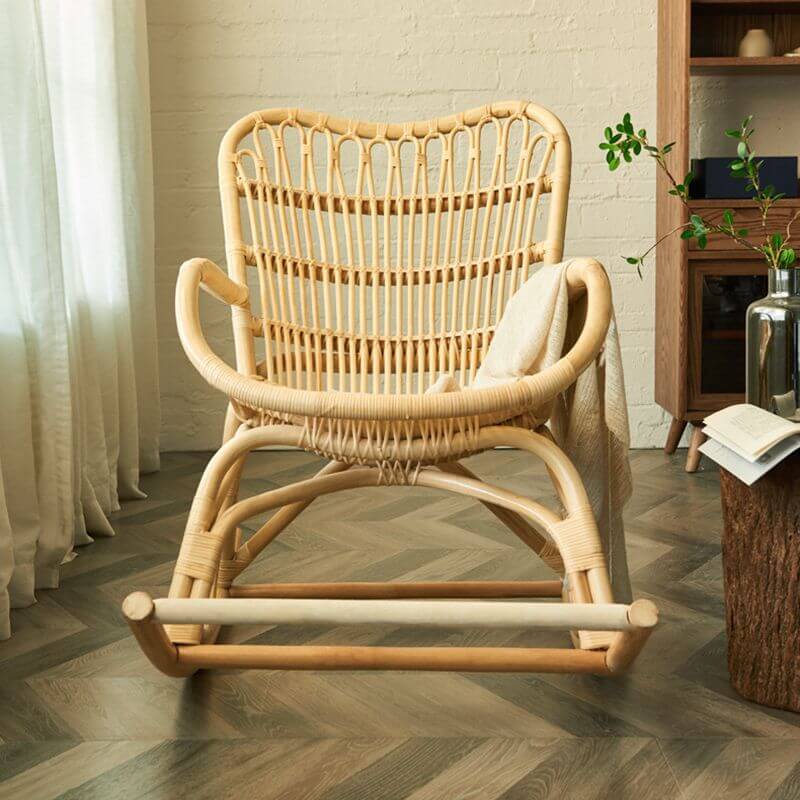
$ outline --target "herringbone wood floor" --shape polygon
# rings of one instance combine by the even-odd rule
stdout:
[[[666,800],[673,798],[800,798],[800,717],[740,701],[727,684],[720,556],[720,515],[716,472],[711,468],[690,477],[683,472],[683,454],[633,453],[636,492],[628,513],[629,549],[637,595],[657,601],[663,621],[630,675],[622,680],[567,676],[394,673],[203,673],[188,682],[162,677],[146,662],[123,625],[118,605],[136,587],[158,595],[166,590],[190,499],[206,457],[201,454],[166,455],[161,473],[144,479],[148,500],[128,504],[115,520],[117,537],[96,542],[65,568],[61,589],[42,593],[37,606],[14,613],[14,637],[0,646],[0,797],[27,799],[56,797],[105,800],[136,798],[440,799],[627,798]],[[386,488],[323,498],[299,518],[251,570],[251,579],[280,581],[473,579],[546,577],[546,570],[484,510],[463,499],[431,491]],[[236,640],[414,644],[567,642],[562,634],[412,632],[342,629],[236,630]],[[469,465],[497,483],[544,498],[548,482],[526,455],[506,450],[480,455]],[[318,459],[302,453],[271,452],[253,456],[243,488],[250,493],[298,479],[314,470]]]

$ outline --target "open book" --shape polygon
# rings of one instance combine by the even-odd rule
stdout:
[[[704,432],[710,439],[700,447],[701,451],[744,482],[750,485],[794,451],[800,448],[800,424],[783,418],[763,409],[747,404],[739,404],[728,407],[705,418]]]

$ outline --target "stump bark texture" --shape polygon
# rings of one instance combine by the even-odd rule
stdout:
[[[720,470],[722,503],[724,523],[723,552],[728,643],[728,664],[731,682],[735,690],[744,697],[764,705],[800,712],[800,454],[793,454],[749,488],[724,469]]]

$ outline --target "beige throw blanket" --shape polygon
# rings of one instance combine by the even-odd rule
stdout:
[[[628,453],[630,440],[621,355],[617,327],[612,317],[603,350],[594,365],[583,372],[572,387],[553,404],[550,419],[550,429],[556,441],[575,465],[585,485],[598,525],[609,565],[615,602],[631,602],[631,596],[622,517],[623,509],[631,494],[632,484]],[[554,363],[571,346],[581,329],[583,300],[573,305],[573,315],[569,318],[566,273],[569,262],[540,267],[510,300],[497,327],[490,347],[471,387],[476,388],[498,385],[538,372]],[[428,392],[446,391],[457,388],[451,376],[441,376]]]

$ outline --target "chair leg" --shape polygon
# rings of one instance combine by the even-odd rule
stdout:
[[[216,592],[220,563],[224,557],[231,556],[235,546],[236,528],[226,529],[225,536],[216,536],[212,532],[218,519],[229,512],[238,488],[238,476],[245,458],[253,449],[272,444],[299,445],[303,431],[291,426],[273,426],[251,429],[239,429],[229,408],[225,429],[225,441],[206,466],[191,507],[169,592],[169,598],[206,598]],[[173,642],[197,644],[208,636],[215,637],[217,632],[212,628],[203,630],[198,626],[165,626],[166,633]]]
[[[271,648],[212,644],[219,627],[200,622],[235,624],[243,603],[256,608],[281,609],[280,602],[298,605],[298,600],[279,600],[283,597],[371,597],[374,608],[403,596],[410,598],[555,596],[562,587],[557,581],[512,584],[463,582],[450,588],[442,584],[407,585],[401,593],[379,584],[348,584],[333,590],[321,584],[292,584],[243,587],[242,593],[227,590],[241,563],[249,563],[289,521],[317,497],[342,491],[384,486],[386,473],[374,465],[349,470],[344,463],[331,462],[315,477],[237,501],[236,494],[243,461],[252,450],[265,445],[301,445],[304,431],[285,424],[256,429],[239,428],[211,459],[204,473],[192,506],[169,597],[179,602],[155,600],[155,607],[141,598],[129,601],[124,613],[140,645],[154,664],[168,674],[179,675],[198,668],[223,665],[298,668],[525,669],[533,671],[595,672],[603,675],[622,670],[636,657],[646,637],[630,630],[642,626],[633,619],[610,629],[625,635],[606,633],[606,616],[598,630],[597,617],[569,608],[573,616],[560,617],[581,628],[577,651],[531,651],[522,658],[514,648],[482,653],[480,648],[467,648],[455,661],[435,648],[414,654],[405,652],[367,652],[362,648],[330,648],[316,654],[312,648]],[[495,426],[482,429],[468,447],[483,449],[505,445],[527,451],[545,462],[565,512],[558,513],[537,501],[485,483],[456,462],[440,470],[427,467],[405,475],[409,484],[452,492],[484,503],[515,531],[555,549],[557,544],[566,566],[571,601],[596,605],[602,615],[615,608],[603,551],[586,492],[576,470],[564,453],[548,438],[523,429]],[[257,514],[274,511],[253,551],[235,541],[236,529]],[[455,453],[464,445],[458,434],[450,445]],[[206,610],[218,609],[224,604],[224,615],[216,612],[206,621]],[[256,599],[278,597],[277,602]],[[315,602],[302,608],[317,608]],[[341,458],[351,457],[345,449]]]
[[[687,425],[687,421],[682,419],[673,418],[671,422],[666,442],[664,448],[664,452],[670,455],[675,452],[680,442],[680,440]]]
[[[284,506],[275,512],[250,538],[242,548],[240,555],[246,555],[248,560],[252,560],[271,542],[304,510],[310,505],[314,498],[310,498],[304,501]],[[332,461],[327,464],[319,471],[315,477],[338,473],[350,469],[348,464]]]
[[[605,558],[587,495],[576,469],[562,451],[549,439],[524,429],[509,427],[482,428],[477,445],[482,449],[502,445],[510,445],[529,452],[543,460],[548,468],[561,501],[567,513],[564,519],[529,499],[488,485],[477,479],[468,477],[448,471],[423,470],[416,481],[417,485],[426,485],[465,494],[486,503],[503,506],[507,510],[524,517],[534,530],[538,528],[548,531],[555,543],[547,542],[545,546],[557,552],[556,547],[567,553],[572,566],[569,570],[571,591],[578,602],[614,602]],[[322,494],[360,487],[375,485],[374,469],[359,469],[347,473],[326,475],[251,498],[238,504],[235,514],[226,514],[225,527],[238,524],[249,516],[278,506],[307,500]],[[223,537],[226,531],[219,529],[216,534]],[[460,444],[456,439],[454,449]]]
[[[557,554],[551,553],[548,558],[547,539],[519,514],[499,506],[481,500],[480,502],[498,519],[522,541],[538,555],[545,554],[545,562],[557,572],[563,573],[563,564]],[[436,465],[441,471],[475,480],[481,479],[459,461],[450,463]]]
[[[169,640],[162,625],[154,620],[155,607],[151,598],[143,592],[135,592],[126,597],[122,606],[123,615],[142,650],[154,666],[169,677],[188,677],[198,668],[179,664],[177,647]]]
[[[542,460],[560,500],[567,513],[568,520],[562,520],[571,531],[566,533],[563,524],[555,537],[553,528],[546,528],[558,545],[558,549],[548,541],[543,544],[528,544],[562,575],[566,571],[563,565],[566,561],[564,549],[569,549],[571,562],[586,566],[569,571],[570,593],[577,602],[612,602],[613,598],[607,566],[604,558],[598,532],[587,494],[576,468],[555,442],[547,428],[536,431],[510,426],[495,426],[482,429],[480,439],[485,447],[509,446],[526,451]],[[473,476],[462,464],[456,466],[448,465],[447,470],[461,476]],[[533,522],[530,515],[526,514],[525,523]],[[574,534],[576,526],[580,529],[579,537]],[[591,639],[600,641],[594,634]]]
[[[647,641],[658,621],[658,612],[654,604],[647,600],[638,600],[631,605],[629,611],[629,618],[634,626],[631,630],[620,631],[615,634],[606,654],[606,666],[611,674],[621,674],[632,664]]]
[[[689,449],[687,455],[685,469],[686,473],[692,473],[696,472],[699,466],[701,458],[701,454],[699,448],[705,441],[707,437],[703,430],[702,426],[698,423],[692,423],[693,429]]]

